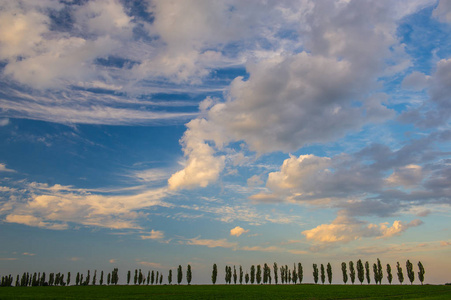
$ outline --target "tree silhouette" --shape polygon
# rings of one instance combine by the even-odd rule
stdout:
[[[276,286],[278,283],[278,266],[276,262],[274,262],[273,267],[274,277]]]
[[[390,284],[392,283],[393,276],[392,275],[391,271],[391,267],[388,263],[386,268],[387,272],[387,279]]]
[[[342,262],[341,266],[343,278],[343,282],[346,284],[348,280],[347,269],[347,264],[344,262]]]
[[[239,281],[241,285],[243,281],[243,270],[241,265],[240,264],[239,271]]]
[[[369,283],[370,285],[370,273],[369,264],[367,260],[365,263],[365,273],[368,285]]]
[[[188,285],[190,285],[192,278],[192,273],[190,264],[188,264],[187,269],[186,278]]]
[[[329,262],[327,265],[327,275],[329,284],[331,284],[332,280],[332,270],[331,265]]]
[[[399,263],[398,261],[397,263],[397,273],[398,279],[401,285],[402,285],[403,281],[404,281],[404,277],[403,273],[402,268]]]
[[[318,269],[317,264],[313,264],[313,275],[315,284],[317,284],[318,280]]]
[[[412,284],[415,278],[415,274],[413,270],[413,266],[411,262],[408,260],[407,259],[406,266],[407,273],[409,280],[411,283]]]
[[[298,275],[299,283],[302,284],[303,278],[303,268],[301,263],[299,261],[298,266]]]
[[[418,277],[421,283],[422,286],[423,284],[425,271],[423,266],[421,262],[419,260],[418,265],[419,268]]]
[[[215,263],[213,266],[212,277],[211,275],[212,283],[215,284],[217,280],[217,266]]]
[[[183,276],[182,270],[182,266],[180,265],[178,266],[177,275],[177,283],[180,284],[182,280]]]
[[[259,283],[260,285],[262,278],[262,274],[261,265],[257,265],[256,280],[258,285]]]

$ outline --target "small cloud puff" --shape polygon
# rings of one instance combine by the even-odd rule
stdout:
[[[162,231],[155,230],[151,230],[150,235],[141,235],[141,239],[160,239],[164,238],[164,232]]]
[[[230,230],[230,235],[239,237],[241,235],[244,233],[250,232],[248,231],[250,230],[246,230],[239,226],[236,226],[236,227]]]

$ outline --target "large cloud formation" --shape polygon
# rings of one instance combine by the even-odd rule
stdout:
[[[286,51],[284,44],[279,44],[277,50],[245,65],[250,78],[237,77],[231,84],[228,90],[226,102],[212,104],[202,122],[205,127],[221,130],[222,138],[218,140],[218,132],[210,131],[210,135],[204,136],[204,141],[212,143],[216,150],[220,150],[230,142],[244,141],[249,150],[260,154],[278,151],[294,151],[305,145],[327,142],[342,137],[348,132],[359,130],[365,124],[383,121],[394,117],[394,112],[385,106],[386,96],[380,93],[374,93],[379,77],[399,73],[411,64],[396,36],[396,21],[404,15],[399,12],[415,10],[411,5],[400,4],[404,9],[394,8],[387,2],[358,1],[340,2],[330,1],[312,2],[306,1],[297,9],[291,7],[296,14],[290,14],[288,19],[295,18],[299,24],[293,29],[297,34],[300,52]],[[188,184],[178,180],[178,185],[171,184],[172,188],[181,188],[194,185],[192,181]],[[192,151],[192,157],[185,151],[188,161],[203,159]],[[222,171],[222,165],[218,164],[212,166],[217,174]],[[200,125],[199,130],[205,133],[205,129]],[[197,186],[205,182],[199,179]],[[190,122],[188,131],[192,131]],[[208,159],[213,156],[209,152]]]

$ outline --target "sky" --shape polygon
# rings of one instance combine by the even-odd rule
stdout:
[[[441,0],[320,0],[247,1],[233,0],[136,1],[104,0],[78,1],[64,0],[0,0],[0,275],[27,272],[85,272],[96,269],[108,272],[118,266],[120,282],[124,282],[127,270],[162,271],[166,279],[167,270],[190,264],[193,270],[193,283],[209,283],[213,263],[219,264],[218,282],[223,282],[225,265],[242,265],[245,272],[254,264],[304,265],[304,282],[312,282],[312,264],[333,264],[333,283],[342,283],[340,263],[359,260],[395,265],[399,260],[405,272],[405,261],[422,262],[426,270],[425,282],[434,284],[451,282],[451,146],[451,1]]]

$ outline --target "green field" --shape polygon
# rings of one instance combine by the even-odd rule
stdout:
[[[387,285],[378,286],[374,285],[316,285],[304,284],[302,285],[214,285],[148,286],[81,286],[59,287],[22,287],[0,288],[0,299],[451,299],[451,286],[437,285],[415,285],[411,286]]]

